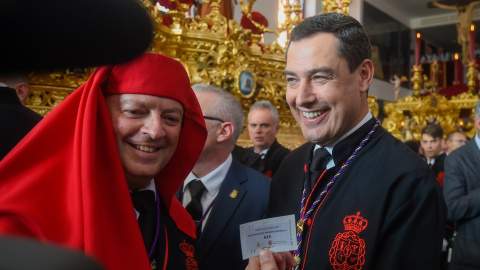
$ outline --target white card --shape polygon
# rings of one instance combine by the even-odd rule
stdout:
[[[268,249],[273,252],[279,252],[295,250],[297,248],[295,217],[293,214],[286,216],[278,217],[260,220],[240,225],[240,231],[241,243],[243,258],[245,260],[258,255],[262,249]]]

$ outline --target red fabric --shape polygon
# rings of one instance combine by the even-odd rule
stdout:
[[[177,10],[177,5],[175,1],[165,0],[159,0],[158,2],[159,4],[167,9],[172,10]],[[179,0],[180,4],[181,3],[187,4],[190,8],[193,3],[193,1],[191,0]]]
[[[243,28],[252,30],[253,35],[254,34],[261,34],[264,32],[259,29],[244,15],[243,15],[240,23]],[[253,11],[251,19],[255,22],[256,22],[263,26],[268,27],[268,21],[265,16],[264,17],[261,13]]]
[[[176,151],[170,161],[155,180],[161,197],[179,229],[191,236],[195,236],[195,226],[188,213],[173,196],[193,167],[202,150],[207,135],[201,110],[190,85],[187,73],[179,62],[159,54],[147,53],[129,63],[98,68],[84,85],[77,89],[40,122],[0,163],[0,233],[29,236],[81,250],[97,259],[108,269],[151,269],[133,208],[117,148],[109,113],[100,87],[105,86],[108,93],[125,93],[154,95],[174,99],[183,104],[185,111],[184,121]]]
[[[439,183],[440,187],[443,187],[444,179],[444,172],[440,171],[442,172],[439,172],[437,176],[437,180]]]

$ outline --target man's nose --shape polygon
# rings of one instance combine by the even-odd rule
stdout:
[[[165,132],[164,127],[161,116],[149,116],[145,121],[143,126],[141,130],[143,134],[148,134],[151,139],[157,139],[162,137],[165,136]]]
[[[299,106],[303,106],[316,101],[316,97],[313,90],[312,86],[308,83],[302,82],[299,86],[297,95],[296,100],[296,104]]]

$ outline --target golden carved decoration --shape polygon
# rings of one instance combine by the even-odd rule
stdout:
[[[434,93],[428,96],[422,97],[409,96],[394,103],[385,103],[384,110],[387,117],[383,120],[382,125],[385,129],[398,139],[403,141],[412,140],[420,140],[421,134],[421,129],[427,124],[427,120],[436,119],[444,130],[445,136],[452,131],[461,129],[469,138],[474,136],[477,131],[472,120],[473,119],[475,105],[479,98],[474,94],[466,92],[453,97],[449,100],[445,97]]]
[[[277,137],[280,143],[288,148],[293,149],[303,144],[305,140],[297,123],[293,117],[285,100],[286,84],[283,72],[285,67],[285,49],[276,42],[269,44],[260,44],[261,36],[253,34],[250,30],[243,29],[235,20],[228,20],[218,12],[218,0],[210,0],[212,9],[211,13],[204,18],[185,18],[185,12],[189,7],[177,2],[178,10],[172,10],[167,13],[173,22],[168,26],[162,24],[166,18],[148,1],[141,2],[152,18],[154,25],[154,38],[148,51],[158,52],[179,60],[187,70],[192,84],[201,83],[219,86],[235,95],[242,105],[246,116],[252,103],[258,100],[266,99],[271,101],[279,111],[279,123],[281,127]],[[419,139],[419,131],[425,124],[427,119],[435,118],[440,122],[446,133],[460,127],[464,129],[469,136],[476,132],[468,118],[473,119],[473,108],[479,97],[471,93],[464,93],[449,100],[436,94],[426,97],[419,97],[419,90],[423,89],[422,66],[414,66],[412,82],[415,95],[404,98],[395,103],[385,103],[384,110],[386,117],[382,125],[396,137],[402,140],[409,138]],[[26,105],[44,116],[48,113],[74,90],[87,80],[94,69],[69,69],[62,71],[54,71],[50,73],[30,73],[31,90]],[[252,21],[261,31],[279,34],[285,31],[289,32],[299,21],[301,10],[298,5],[284,4],[287,20],[280,30],[271,30]],[[332,11],[347,13],[350,0],[344,0],[341,7],[336,1],[323,0],[324,7]],[[240,0],[242,11],[250,19],[252,7],[256,0],[248,0],[248,6],[244,0]],[[379,108],[375,97],[370,96],[368,100],[370,110],[374,116],[378,116]],[[246,128],[237,143],[242,146],[251,146]],[[252,85],[242,84],[242,73],[247,75]],[[294,20],[289,16],[295,14]]]
[[[419,92],[423,87],[423,81],[422,79],[423,69],[421,65],[414,65],[412,69],[413,75],[411,79],[411,84],[412,82],[413,86],[412,88],[414,92],[414,96],[419,96]]]
[[[473,60],[469,62],[467,66],[468,70],[466,76],[468,83],[467,83],[469,91],[472,93],[476,93],[475,92],[476,83],[475,82],[477,78],[477,71],[476,69],[477,65],[476,60]]]

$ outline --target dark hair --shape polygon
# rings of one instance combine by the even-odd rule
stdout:
[[[308,38],[318,33],[331,33],[339,39],[337,50],[338,55],[346,60],[350,73],[353,73],[362,62],[366,59],[371,59],[371,47],[369,39],[362,25],[355,19],[349,16],[336,13],[326,13],[313,16],[306,19],[298,25],[292,30],[289,46],[294,42]]]
[[[442,139],[444,134],[444,132],[440,125],[434,124],[427,124],[421,131],[421,135],[426,134],[431,136],[434,138],[438,138]]]

